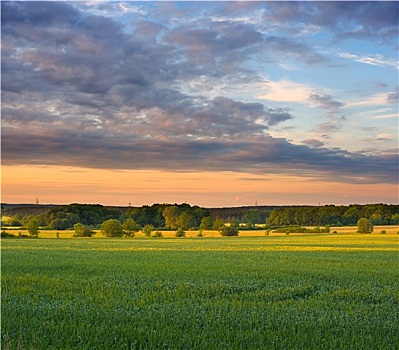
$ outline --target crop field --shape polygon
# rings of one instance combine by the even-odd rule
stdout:
[[[78,239],[2,239],[2,308],[1,349],[399,349],[399,237],[396,233],[363,235],[357,234],[339,234],[266,236],[260,237],[188,238]]]

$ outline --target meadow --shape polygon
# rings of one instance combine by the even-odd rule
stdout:
[[[398,237],[397,233],[362,235],[358,234],[274,235],[266,236],[253,237],[155,238],[109,239],[78,238],[70,239],[2,239],[2,349],[398,349],[399,323]]]

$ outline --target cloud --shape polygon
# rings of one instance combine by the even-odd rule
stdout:
[[[338,111],[340,108],[344,106],[344,104],[333,99],[331,95],[322,93],[314,93],[310,95],[309,100],[314,103],[325,109],[326,109],[334,113]]]
[[[398,33],[398,2],[380,2],[368,1],[360,2],[338,1],[320,1],[318,2],[285,2],[281,3],[277,2],[271,2],[267,4],[267,10],[265,14],[265,20],[282,30],[286,32],[307,34],[309,32],[307,28],[312,27],[311,33],[323,29],[328,31],[333,35],[335,39],[346,39],[353,38],[357,39],[372,38],[385,42],[395,43]]]
[[[262,93],[256,97],[260,99],[281,102],[293,102],[309,104],[309,96],[313,94],[313,89],[311,86],[287,80],[281,80],[279,81],[270,81],[263,83],[258,83],[258,89]]]
[[[267,48],[272,50],[273,52],[277,52],[283,54],[285,59],[287,55],[294,57],[299,60],[311,65],[318,63],[324,63],[328,62],[328,59],[305,43],[285,37],[270,36],[265,39],[265,44]]]
[[[383,55],[379,54],[364,56],[360,56],[353,54],[347,53],[343,52],[345,53],[339,53],[338,55],[339,57],[370,65],[383,67],[386,66],[390,67],[388,66],[395,67],[397,70],[399,67],[398,61],[391,60],[384,57]]]
[[[73,128],[53,131],[50,135],[47,128],[38,127],[27,130],[18,128],[9,130],[4,134],[3,141],[7,146],[3,151],[3,164],[15,163],[57,165],[62,158],[64,165],[93,168],[118,169],[172,169],[178,171],[240,171],[260,174],[283,172],[289,174],[317,176],[321,178],[340,179],[355,183],[360,175],[364,182],[372,183],[381,181],[395,183],[397,178],[396,154],[376,156],[366,156],[337,149],[320,148],[313,141],[311,147],[291,144],[286,139],[278,139],[267,136],[256,136],[234,140],[226,138],[216,138],[212,140],[191,140],[187,138],[168,138],[164,139],[133,135],[128,132],[117,137],[108,132],[94,133],[87,129],[81,130]]]
[[[397,87],[395,92],[391,93],[388,94],[387,99],[387,103],[391,104],[395,104],[397,105],[399,101],[399,87]]]
[[[347,101],[345,104],[345,108],[354,108],[358,107],[375,106],[383,106],[389,104],[390,104],[390,100],[386,93],[377,93],[372,95],[363,97],[361,100],[351,101]]]
[[[308,140],[304,140],[302,143],[308,146],[313,147],[320,147],[324,146],[324,143],[316,139],[306,139]]]

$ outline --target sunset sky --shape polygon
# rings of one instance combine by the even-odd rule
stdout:
[[[398,2],[111,2],[107,1],[69,2],[7,2],[1,1],[2,75],[2,203],[34,203],[37,196],[41,204],[98,203],[106,205],[138,206],[156,203],[186,203],[209,207],[254,205],[398,203]]]

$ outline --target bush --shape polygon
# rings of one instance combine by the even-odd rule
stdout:
[[[152,234],[152,237],[163,237],[163,235],[161,231],[158,230],[156,231]]]
[[[94,233],[95,232],[88,227],[80,223],[76,223],[74,226],[75,234],[72,236],[77,237],[91,237]],[[57,238],[59,238],[59,234],[57,230]]]
[[[110,237],[122,237],[124,232],[123,233],[123,228],[121,222],[115,219],[110,219],[105,221],[104,221],[101,226],[101,230],[105,236]]]
[[[123,227],[124,231],[125,229],[125,236],[130,237],[135,237],[135,232],[138,232],[141,228],[141,226],[132,219],[130,218],[129,218],[124,222]]]
[[[185,231],[180,227],[179,227],[176,232],[175,235],[177,237],[185,237],[186,235]]]
[[[224,225],[223,227],[219,228],[219,232],[220,232],[222,236],[238,236],[239,231],[236,227],[230,226],[226,226]]]
[[[381,230],[380,234],[381,233],[382,234],[386,234],[388,232],[385,230]]]
[[[154,229],[154,226],[149,224],[148,224],[146,225],[145,225],[143,229],[143,233],[148,237],[150,237]]]
[[[360,218],[357,222],[357,226],[358,228],[357,232],[360,233],[369,233],[373,232],[373,226],[369,219],[364,218]]]
[[[9,233],[4,230],[2,230],[1,233],[1,238],[4,238],[15,237],[13,234]]]

